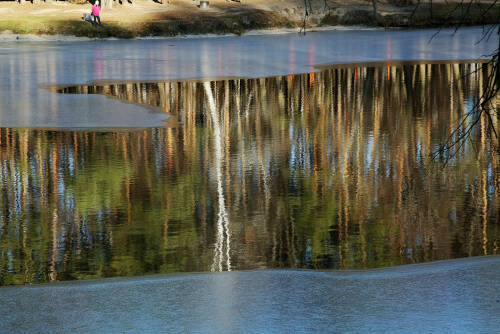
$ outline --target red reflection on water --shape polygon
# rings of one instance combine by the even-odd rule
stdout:
[[[293,74],[294,73],[295,63],[294,54],[295,56],[294,45],[294,40],[292,39],[290,39],[289,50],[289,72]],[[292,77],[292,83],[293,81],[293,75]]]
[[[387,47],[386,58],[388,62],[387,71],[387,80],[390,80],[391,70],[390,71],[391,49],[391,39],[388,39]]]
[[[311,67],[315,65],[315,50],[314,45],[315,44],[311,43],[309,45],[309,64]]]
[[[96,78],[98,79],[102,79],[102,54],[100,49],[97,49],[96,52],[94,60],[94,73]]]

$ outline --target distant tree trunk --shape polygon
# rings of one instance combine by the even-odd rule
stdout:
[[[102,0],[102,4],[101,2],[102,8],[107,9],[112,9],[113,1],[114,0]]]
[[[26,3],[26,0],[19,0],[19,2],[22,6],[23,5]]]
[[[496,89],[497,91],[500,90],[500,54],[499,56],[500,48],[500,26],[499,24],[497,32],[498,38],[498,45],[496,61],[497,76],[496,79]]]
[[[32,0],[32,3],[37,5],[41,3],[41,0]]]
[[[375,21],[378,22],[377,11],[377,0],[372,0],[373,8],[373,12]]]

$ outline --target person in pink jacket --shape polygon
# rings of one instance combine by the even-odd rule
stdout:
[[[100,18],[100,12],[101,8],[99,5],[99,1],[95,1],[94,5],[93,5],[91,10],[94,18],[93,23],[94,26],[97,26],[97,21],[100,27],[101,26],[102,26]]]

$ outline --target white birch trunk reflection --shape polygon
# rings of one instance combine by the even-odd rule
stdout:
[[[217,113],[214,99],[210,85],[210,82],[204,82],[203,84],[207,98],[214,134],[215,162],[215,173],[217,181],[217,188],[219,209],[216,227],[217,227],[216,240],[214,259],[211,269],[213,271],[223,271],[223,266],[224,256],[226,259],[226,267],[227,271],[231,271],[230,252],[230,242],[229,221],[225,205],[222,176],[223,148],[224,144],[221,133],[221,128],[219,118]]]

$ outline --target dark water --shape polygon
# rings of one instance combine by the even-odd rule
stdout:
[[[449,136],[477,100],[485,86],[489,68],[482,63],[357,66],[326,69],[318,73],[255,79],[222,80],[211,82],[163,82],[110,84],[62,88],[60,93],[95,93],[135,103],[146,104],[173,116],[163,128],[108,131],[62,131],[22,128],[0,128],[0,285],[21,284],[61,280],[171,272],[240,270],[258,268],[289,268],[346,269],[381,267],[442,259],[499,253],[500,226],[499,157],[486,133],[486,119],[482,119],[470,138],[452,157],[440,155],[434,160],[429,157]]]

